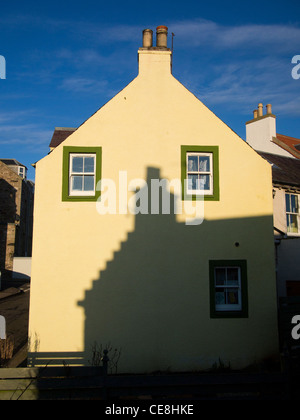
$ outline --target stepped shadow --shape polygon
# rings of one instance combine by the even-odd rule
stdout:
[[[256,241],[266,232],[265,224],[270,222],[270,232],[272,232],[272,216],[213,221],[207,221],[197,226],[188,226],[184,223],[177,223],[174,211],[174,195],[170,194],[171,214],[136,214],[135,230],[128,235],[127,241],[122,243],[120,251],[115,252],[113,260],[108,262],[105,270],[101,271],[98,279],[94,281],[92,289],[85,292],[85,299],[77,304],[85,310],[85,358],[90,362],[94,343],[104,347],[108,345],[114,350],[120,351],[119,372],[126,373],[130,372],[139,373],[152,372],[155,365],[157,370],[185,370],[194,369],[195,365],[208,357],[210,348],[214,348],[221,357],[224,334],[221,324],[210,325],[212,329],[207,331],[210,320],[209,273],[209,259],[225,259],[224,255],[231,255],[231,259],[236,259],[242,255],[247,259],[247,251],[240,252],[236,246],[237,242]],[[232,342],[232,347],[249,334],[246,321],[234,324],[236,340]],[[159,169],[148,168],[146,185],[150,186],[151,179],[160,179]],[[125,372],[122,366],[127,366]]]
[[[189,265],[193,256],[189,254],[189,248],[182,245],[192,240],[191,233],[185,225],[176,222],[174,211],[174,195],[170,193],[170,204],[171,214],[162,214],[162,207],[160,199],[159,214],[136,214],[135,232],[129,233],[127,242],[122,243],[121,250],[115,253],[113,261],[108,262],[106,269],[100,273],[99,279],[94,281],[92,290],[86,292],[84,301],[78,303],[84,307],[86,316],[85,331],[85,349],[87,353],[94,342],[105,346],[109,343],[121,351],[121,360],[126,352],[132,358],[136,351],[136,342],[143,343],[149,342],[148,337],[152,337],[153,348],[142,349],[143,353],[152,359],[159,345],[158,340],[162,333],[167,334],[164,330],[162,319],[171,321],[186,307],[188,296],[185,292],[185,281]],[[159,169],[149,167],[147,177],[147,185],[150,186],[152,179],[160,180]],[[124,349],[122,343],[132,337],[130,346]],[[151,192],[149,187],[148,192],[149,209],[151,204],[150,199]]]

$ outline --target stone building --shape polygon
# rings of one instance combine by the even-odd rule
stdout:
[[[5,288],[14,284],[12,273],[13,273],[13,260],[15,256],[24,257],[30,257],[32,248],[33,209],[34,185],[32,181],[27,180],[27,168],[23,165],[14,159],[0,159],[0,260],[1,282],[1,289]]]

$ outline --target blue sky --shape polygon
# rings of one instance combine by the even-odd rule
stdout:
[[[245,122],[252,118],[253,112],[259,102],[272,104],[277,120],[277,132],[300,138],[300,79],[294,80],[291,76],[293,55],[300,55],[300,0],[271,1],[197,0],[179,1],[175,0],[143,2],[139,1],[68,1],[46,0],[42,2],[17,0],[13,2],[2,2],[0,16],[0,54],[6,59],[6,79],[0,79],[0,158],[16,158],[29,168],[29,179],[34,179],[35,174],[31,164],[45,156],[55,127],[77,127],[137,76],[137,51],[142,42],[142,31],[146,28],[154,29],[159,25],[167,25],[170,33],[174,33],[173,75],[240,136],[245,140]]]

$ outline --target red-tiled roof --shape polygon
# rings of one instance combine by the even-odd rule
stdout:
[[[295,157],[299,159],[300,159],[300,139],[294,138],[289,136],[278,134],[276,134],[276,139],[272,140],[279,146],[290,153]]]
[[[62,128],[56,127],[49,146],[50,148],[54,148],[58,146],[59,145],[75,131],[76,131],[76,128]]]

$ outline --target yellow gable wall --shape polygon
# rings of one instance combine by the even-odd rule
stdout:
[[[170,53],[140,54],[140,73],[138,77],[96,113],[49,155],[36,164],[35,216],[30,315],[31,350],[49,353],[64,352],[84,353],[85,363],[91,359],[91,347],[94,342],[104,346],[110,342],[114,348],[122,348],[118,371],[142,372],[167,369],[180,370],[207,368],[220,358],[240,367],[277,352],[275,277],[272,226],[272,204],[271,169],[265,161],[172,76],[168,70]],[[102,146],[102,177],[114,180],[118,187],[119,171],[127,171],[128,180],[139,178],[146,179],[149,172],[170,180],[181,177],[181,145],[208,145],[219,146],[220,201],[205,202],[205,220],[200,226],[185,226],[185,215],[98,215],[95,203],[62,201],[62,163],[64,146]],[[245,319],[210,319],[209,282],[208,261],[214,259],[247,260],[249,317]]]

